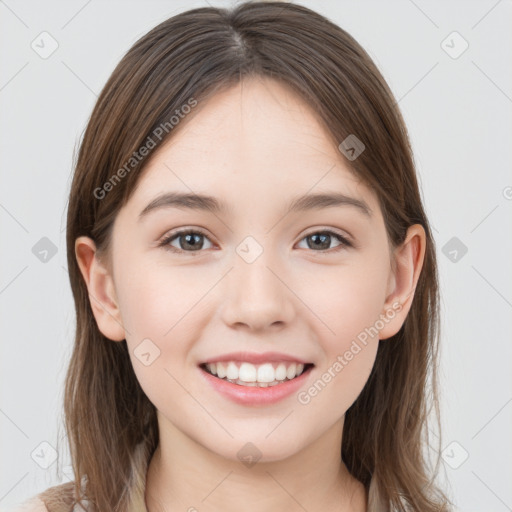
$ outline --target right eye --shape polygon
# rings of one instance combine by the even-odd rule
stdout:
[[[188,230],[175,231],[164,237],[164,238],[159,245],[165,249],[177,253],[182,253],[186,252],[189,253],[200,252],[204,243],[204,239],[209,240],[205,234],[198,230],[186,229]],[[176,247],[171,244],[175,239],[180,247]]]

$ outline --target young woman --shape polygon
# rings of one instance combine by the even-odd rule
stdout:
[[[421,199],[406,127],[387,84],[366,52],[347,32],[312,10],[290,3],[248,2],[229,9],[207,8],[193,9],[166,20],[136,42],[116,68],[99,97],[82,140],[69,199],[67,230],[69,276],[76,307],[76,338],[66,382],[64,409],[75,480],[46,490],[32,501],[32,510],[143,511],[403,511],[428,512],[449,510],[450,502],[434,481],[440,460],[430,469],[425,447],[430,449],[427,418],[433,405],[439,422],[436,369],[439,332],[438,285],[434,242]]]

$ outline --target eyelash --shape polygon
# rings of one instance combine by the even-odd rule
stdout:
[[[170,242],[179,237],[189,234],[199,234],[209,239],[207,235],[200,230],[192,229],[187,229],[174,232],[165,237],[158,245],[166,250],[179,254],[186,253],[190,253],[190,255],[196,256],[204,250],[192,251],[186,251],[182,249],[178,249],[170,245]],[[342,243],[337,247],[333,249],[315,251],[311,250],[313,252],[318,252],[319,254],[326,255],[336,253],[346,248],[351,248],[355,246],[345,237],[331,230],[318,230],[306,234],[299,242],[313,235],[320,234],[325,234],[330,235]]]

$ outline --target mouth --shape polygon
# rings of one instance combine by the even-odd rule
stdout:
[[[279,362],[270,362],[262,364],[254,364],[246,362],[232,361],[217,362],[200,364],[199,367],[205,372],[220,380],[224,381],[244,387],[252,387],[263,388],[267,387],[280,386],[301,376],[310,371],[315,365],[311,363]]]

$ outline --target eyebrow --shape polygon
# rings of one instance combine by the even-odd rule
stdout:
[[[214,214],[221,214],[228,211],[227,205],[214,197],[207,195],[190,193],[168,192],[158,196],[149,203],[140,213],[138,219],[139,221],[150,212],[163,208],[173,208],[203,211],[210,212]],[[355,207],[360,212],[368,217],[372,217],[372,210],[363,200],[354,198],[340,193],[326,193],[308,194],[292,199],[285,210],[285,214],[296,212],[300,212],[332,207],[347,206]]]

